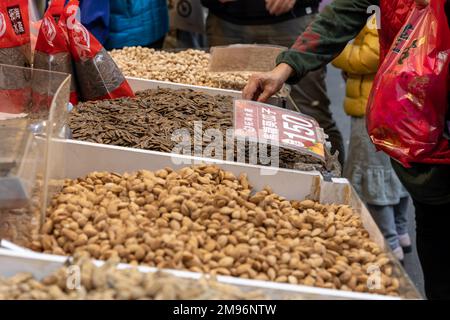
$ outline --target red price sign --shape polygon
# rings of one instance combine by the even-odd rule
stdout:
[[[319,126],[316,120],[305,115],[292,111],[257,102],[245,100],[235,100],[234,105],[234,126],[235,136],[255,141],[277,145],[299,151],[311,153],[324,159],[324,143],[325,143],[323,131]]]

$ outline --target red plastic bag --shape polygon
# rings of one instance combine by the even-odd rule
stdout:
[[[57,22],[62,12],[65,0],[53,0],[50,6],[43,17],[36,44],[34,59],[34,68],[44,70],[61,72],[71,74],[70,102],[74,105],[78,103],[78,97],[76,87],[75,79],[67,34],[63,29],[65,27]],[[37,78],[35,88],[38,92],[33,96],[35,104],[41,93],[43,97],[50,97],[47,87],[40,88],[40,84],[45,85],[49,81],[40,81]],[[41,73],[43,77],[47,74]]]
[[[28,0],[0,0],[0,64],[12,65],[22,67],[29,66],[31,54],[30,43]],[[30,74],[26,70],[19,68],[11,68],[5,67],[0,69],[0,112],[11,113],[20,113],[25,111],[30,102],[30,88],[29,84]]]
[[[28,0],[0,0],[0,63],[5,64],[21,66],[29,66],[31,54],[30,41],[29,15],[28,10]]]
[[[79,1],[75,0],[71,0],[66,6],[61,17],[62,23],[66,24],[70,46],[70,50],[74,61],[78,87],[80,92],[80,98],[84,101],[88,100],[111,99],[127,96],[134,96],[133,92],[121,71],[108,53],[99,42],[81,23],[77,17],[79,10]]]
[[[444,137],[445,119],[448,107],[448,87],[450,42],[450,32],[444,8],[445,1],[439,0],[431,0],[429,5],[422,9],[414,8],[407,21],[387,55],[376,76],[368,106],[367,119],[368,132],[377,149],[382,150],[406,167],[410,167],[410,163],[431,163],[450,164],[450,152],[449,141]]]

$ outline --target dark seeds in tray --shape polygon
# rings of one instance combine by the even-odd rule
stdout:
[[[225,140],[226,130],[233,127],[233,98],[228,96],[214,96],[190,90],[157,89],[138,92],[135,98],[122,98],[118,99],[87,102],[79,104],[72,112],[69,119],[74,139],[98,143],[158,151],[171,152],[180,141],[172,141],[172,134],[178,129],[187,129],[190,134],[192,153],[194,153],[194,126],[196,121],[201,121],[203,134],[202,145],[204,149],[211,143],[210,139],[205,139],[207,129],[219,129],[223,134]],[[327,149],[326,164],[307,154],[303,154],[289,149],[279,148],[279,167],[306,170],[331,171],[335,176],[340,176],[340,167],[335,156],[331,156]],[[249,164],[249,145],[246,143],[245,162]],[[226,144],[224,139],[223,144],[223,155],[226,156]],[[234,155],[234,160],[238,159],[235,142]],[[258,164],[265,164],[267,160],[261,162],[258,155]],[[271,149],[268,145],[268,156],[270,159]]]

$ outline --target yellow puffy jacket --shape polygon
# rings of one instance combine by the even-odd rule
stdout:
[[[344,103],[345,112],[350,116],[361,117],[365,115],[367,102],[370,94],[375,75],[379,66],[379,44],[378,33],[376,29],[373,30],[366,26],[355,39],[353,43],[348,44],[342,53],[333,61],[333,65],[347,73],[348,76],[346,90],[346,97]]]

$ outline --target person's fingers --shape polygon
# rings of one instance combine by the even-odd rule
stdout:
[[[272,6],[272,10],[271,14],[276,15],[278,16],[283,9],[284,5],[285,5],[285,1],[283,0],[277,0],[279,1],[275,1],[274,5]]]
[[[273,6],[275,0],[266,0],[266,9],[271,15],[272,10],[272,6]]]
[[[287,12],[292,9],[295,4],[296,0],[269,0],[267,1],[266,2],[266,7],[270,14],[278,16]]]
[[[277,16],[278,16],[285,13],[285,12],[289,10],[287,10],[288,4],[286,0],[278,0],[276,5],[273,10],[273,14]]]
[[[243,90],[242,97],[247,100],[253,100],[253,99],[258,91],[260,86],[260,81],[258,76],[254,75],[252,76],[251,76],[247,84],[244,88]]]
[[[429,4],[429,0],[415,0],[416,4],[421,7],[427,6]]]
[[[266,1],[266,9],[268,10],[270,14],[274,14],[273,11],[274,13],[274,9],[277,5],[278,6],[280,0],[270,0]]]
[[[264,88],[264,90],[259,96],[257,99],[258,102],[265,102],[276,92],[271,86],[267,85]]]

